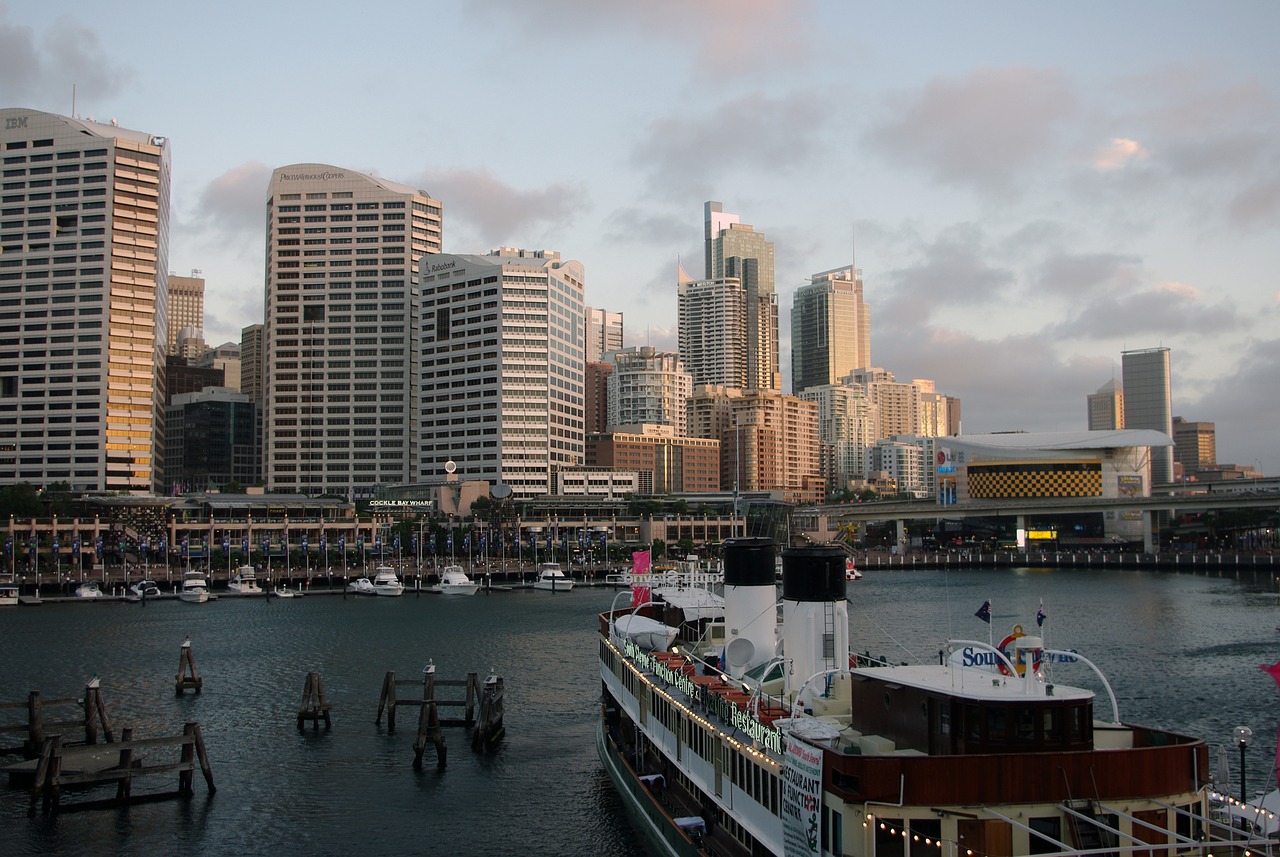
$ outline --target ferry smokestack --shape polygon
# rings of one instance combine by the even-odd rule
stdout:
[[[733,538],[724,541],[723,552],[726,641],[725,654],[726,671],[735,678],[740,678],[745,671],[774,657],[777,645],[776,584],[776,542],[770,538]]]
[[[828,670],[847,669],[849,657],[849,635],[844,554],[839,548],[829,547],[786,548],[782,552],[782,591],[784,652],[790,664],[787,674],[787,690],[789,694],[800,690],[803,683],[816,674]]]

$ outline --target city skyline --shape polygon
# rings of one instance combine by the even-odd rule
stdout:
[[[373,4],[365,17],[371,32],[426,32],[449,84],[427,88],[394,70],[393,52],[360,47],[341,65],[330,62],[338,6],[317,6],[307,18],[256,7],[197,21],[143,3],[131,17],[79,2],[0,10],[0,105],[89,117],[169,137],[174,154],[170,271],[201,270],[206,281],[206,342],[238,341],[240,328],[263,321],[263,210],[272,169],[292,163],[339,163],[427,191],[444,205],[445,253],[482,254],[498,246],[554,249],[585,267],[588,305],[626,314],[627,344],[675,350],[676,258],[697,273],[703,201],[717,199],[775,244],[783,390],[790,391],[790,299],[813,273],[856,263],[874,323],[875,362],[900,378],[927,377],[965,403],[965,432],[1083,429],[1082,398],[1119,375],[1122,351],[1162,346],[1173,349],[1173,413],[1217,426],[1218,460],[1280,472],[1280,453],[1266,441],[1280,407],[1267,393],[1280,369],[1274,230],[1280,217],[1279,61],[1267,42],[1280,11],[1268,4],[1079,4],[1053,9],[998,3],[981,10],[937,6],[930,15],[865,3],[656,3],[619,7],[550,1],[515,4]],[[572,39],[573,50],[529,62],[529,43],[538,33]],[[276,81],[289,82],[287,110],[282,108]]]

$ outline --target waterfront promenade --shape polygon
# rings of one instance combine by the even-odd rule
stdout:
[[[891,568],[895,569],[912,568],[930,569],[945,568],[1057,568],[1170,570],[1225,569],[1256,570],[1272,569],[1280,572],[1280,551],[1233,552],[1229,551],[1174,551],[1159,553],[1082,551],[999,551],[995,552],[961,551],[863,551],[853,550],[855,563],[859,569]]]

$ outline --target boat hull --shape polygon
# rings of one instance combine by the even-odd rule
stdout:
[[[603,720],[597,724],[596,735],[597,750],[602,763],[622,801],[625,810],[633,826],[640,831],[651,853],[663,857],[699,857],[702,853],[698,846],[673,826],[662,808],[639,780],[634,776],[608,738]]]
[[[201,591],[186,591],[180,592],[178,596],[179,600],[188,603],[206,603],[209,599],[209,594],[206,589]]]
[[[575,583],[570,579],[564,578],[562,579],[547,580],[541,579],[537,580],[533,585],[534,589],[543,591],[564,592],[572,591]]]

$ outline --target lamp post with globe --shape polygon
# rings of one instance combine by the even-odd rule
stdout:
[[[1252,730],[1246,726],[1238,726],[1233,731],[1233,740],[1239,748],[1240,756],[1240,802],[1243,806],[1246,802],[1246,749],[1253,737]]]

